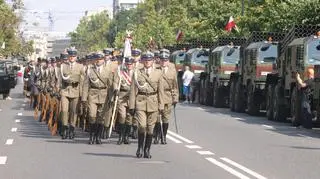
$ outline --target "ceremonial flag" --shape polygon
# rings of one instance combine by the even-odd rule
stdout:
[[[5,49],[5,42],[3,42],[1,48],[4,49]]]
[[[239,30],[234,21],[233,17],[231,15],[229,19],[229,20],[226,26],[225,25],[225,30],[229,32],[232,32],[230,31],[234,28],[238,33],[239,31]]]
[[[176,36],[176,41],[180,41],[181,40],[183,36],[183,32],[180,30],[179,30]]]

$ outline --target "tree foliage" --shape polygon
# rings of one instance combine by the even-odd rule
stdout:
[[[134,46],[143,49],[147,49],[151,38],[156,42],[158,47],[175,43],[175,37],[179,29],[184,33],[183,43],[194,39],[201,40],[211,41],[222,35],[225,36],[245,36],[254,31],[283,31],[288,29],[295,24],[304,24],[319,25],[320,21],[320,17],[318,13],[320,10],[320,3],[316,0],[264,0],[248,1],[244,0],[244,15],[241,14],[242,10],[242,5],[241,0],[170,0],[145,0],[144,3],[140,3],[137,8],[125,11],[120,11],[113,20],[105,19],[105,24],[109,24],[107,35],[107,45],[115,47],[122,47],[126,29],[133,29]],[[230,16],[233,16],[240,31],[225,32],[224,28]],[[82,24],[81,22],[78,29]]]

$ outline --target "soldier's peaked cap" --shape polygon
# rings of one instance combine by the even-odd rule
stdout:
[[[107,49],[103,49],[104,56],[105,55],[112,55],[113,51],[113,49],[111,48],[105,48]]]
[[[152,60],[152,59],[154,56],[155,55],[151,52],[149,51],[145,51],[147,52],[142,53],[141,58],[143,60]]]
[[[141,54],[141,50],[139,49],[134,49],[131,51],[131,55],[134,56],[140,56]]]
[[[125,59],[125,63],[130,64],[134,63],[133,62],[133,59],[130,57],[126,57]]]
[[[100,52],[98,52],[94,54],[94,59],[100,59],[104,58],[104,53]]]
[[[68,59],[68,54],[64,53],[61,53],[60,55],[60,59],[64,60]]]
[[[77,55],[77,51],[76,48],[72,47],[70,48],[68,48],[67,51],[68,55],[71,56],[76,56]]]
[[[160,56],[159,54],[160,59],[161,59],[165,60],[169,58],[170,55],[170,51],[167,49],[161,49],[160,52]]]
[[[158,50],[154,50],[153,52],[155,57],[159,57],[160,53],[160,51]]]

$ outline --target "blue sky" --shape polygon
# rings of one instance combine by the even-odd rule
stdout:
[[[48,28],[49,24],[48,17],[48,13],[51,8],[53,16],[55,20],[54,27],[54,31],[65,32],[69,32],[75,30],[75,29],[81,18],[86,10],[96,10],[102,7],[107,7],[112,8],[112,0],[24,0],[25,7],[27,10],[25,15],[25,19],[28,23],[27,27],[28,30],[32,30],[34,27],[32,24],[37,21],[39,25],[38,27]],[[32,12],[38,12],[36,13],[30,13]]]

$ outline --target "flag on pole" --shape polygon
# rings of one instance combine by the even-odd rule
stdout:
[[[179,29],[179,30],[176,36],[176,41],[180,41],[181,40],[183,36],[183,32]]]
[[[232,29],[235,29],[238,33],[239,31],[239,30],[237,26],[234,21],[233,17],[231,15],[229,19],[229,20],[226,26],[225,25],[225,29],[227,32],[231,32]]]
[[[5,49],[5,42],[3,42],[1,48],[4,49]]]

